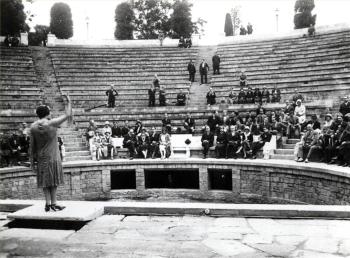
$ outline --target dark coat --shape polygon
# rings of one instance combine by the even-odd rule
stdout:
[[[112,89],[114,90],[110,89],[106,91],[106,95],[108,96],[108,101],[113,101],[115,100],[115,96],[118,96],[118,92],[114,89]]]
[[[191,63],[188,63],[187,69],[190,74],[192,74],[196,73],[196,69],[194,64],[190,62]]]
[[[205,74],[209,71],[209,67],[207,63],[205,61],[204,63],[202,62],[199,67],[200,74]]]
[[[220,62],[220,58],[217,54],[213,56],[212,59],[213,66],[219,66]]]
[[[214,134],[210,132],[209,131],[209,135],[207,132],[204,132],[202,135],[201,140],[202,144],[206,139],[209,143],[209,146],[213,146],[214,138]]]

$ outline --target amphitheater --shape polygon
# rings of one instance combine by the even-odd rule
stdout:
[[[63,200],[77,210],[90,204],[94,210],[92,217],[84,220],[94,220],[86,230],[84,235],[72,237],[73,241],[89,243],[89,237],[97,239],[103,223],[111,223],[111,228],[120,226],[123,216],[127,216],[125,221],[138,226],[152,222],[162,228],[162,217],[147,217],[151,215],[202,215],[210,217],[191,218],[183,224],[183,229],[196,246],[195,250],[183,243],[190,257],[202,256],[207,257],[232,256],[246,253],[240,257],[342,257],[350,254],[350,240],[339,232],[350,227],[347,222],[320,220],[326,218],[350,219],[350,168],[320,163],[296,163],[293,159],[293,148],[298,139],[287,139],[280,148],[274,148],[267,159],[245,160],[215,160],[211,149],[210,159],[202,160],[199,133],[192,135],[174,135],[172,141],[176,149],[176,156],[166,160],[139,159],[129,160],[125,149],[121,148],[114,160],[93,161],[85,141],[84,133],[90,119],[94,119],[101,128],[105,121],[128,121],[132,124],[140,119],[147,128],[154,126],[160,131],[163,114],[167,112],[174,126],[181,126],[188,111],[195,119],[197,128],[204,126],[209,115],[214,111],[251,111],[257,108],[254,104],[219,104],[209,107],[205,104],[205,95],[210,86],[216,91],[218,99],[225,98],[232,87],[238,92],[237,80],[240,69],[246,69],[250,86],[271,89],[276,86],[282,91],[282,103],[267,103],[264,109],[271,110],[282,108],[285,100],[290,100],[296,87],[304,95],[308,118],[316,113],[322,120],[325,114],[337,112],[343,96],[350,94],[350,27],[344,26],[331,28],[318,28],[316,37],[304,37],[305,29],[286,35],[263,38],[255,37],[221,42],[214,45],[195,44],[192,48],[182,49],[169,45],[130,46],[62,45],[57,44],[47,47],[33,47],[1,48],[0,131],[7,134],[16,131],[21,122],[31,123],[36,120],[35,109],[41,102],[50,105],[55,117],[64,111],[62,94],[69,93],[73,102],[74,124],[61,127],[58,132],[66,144],[66,158],[64,164],[65,184],[58,189],[59,199]],[[37,207],[43,195],[36,187],[36,176],[29,167],[0,168],[0,210],[9,214],[7,219],[18,219],[15,212],[27,207]],[[296,249],[281,243],[283,237],[275,232],[287,225],[287,220],[276,222],[275,218],[318,218],[313,221],[308,220],[294,221],[294,228],[301,231],[305,225],[326,226],[328,232],[314,231],[328,244],[338,246],[335,250],[323,250],[319,242],[307,244],[314,247],[306,251]],[[198,80],[191,85],[188,81],[187,64],[192,59],[196,65],[204,58],[209,61],[215,52],[221,56],[221,75],[209,75],[209,85],[199,85]],[[203,250],[196,241],[200,222],[204,228],[216,223],[223,229],[241,226],[249,221],[250,225],[245,228],[247,232],[235,239],[232,235],[222,242],[209,242]],[[167,107],[149,107],[147,92],[156,73],[167,92]],[[106,102],[105,91],[112,82],[119,93],[116,108],[110,109],[103,107],[91,109]],[[157,249],[146,254],[141,251],[147,243],[135,242],[140,244],[134,257],[142,256],[155,257],[177,257],[177,253],[162,252]],[[276,237],[267,243],[262,240],[242,238],[253,227],[256,235],[262,234]],[[180,89],[188,94],[188,104],[184,107],[175,106],[176,95]],[[264,217],[266,225],[273,231],[252,226],[256,221],[250,217]],[[191,137],[191,158],[184,156],[184,140]],[[166,243],[155,237],[167,251],[180,246]],[[83,253],[89,258],[88,251],[74,251],[71,245],[70,254],[75,257]],[[120,220],[116,223],[103,214],[119,214]],[[119,236],[119,246],[128,245],[126,237]],[[179,224],[179,217],[171,217],[168,222]],[[254,244],[261,245],[258,251],[250,250]],[[295,247],[303,241],[295,236]],[[226,246],[243,251],[237,254]],[[224,218],[208,221],[211,216]],[[330,228],[337,230],[338,235],[334,235]],[[10,242],[0,242],[3,248]],[[330,234],[338,240],[327,239]],[[115,255],[127,254],[110,251]],[[208,248],[217,251],[215,256]],[[30,221],[37,219],[33,213]],[[180,228],[174,234],[182,234]],[[65,255],[56,250],[61,258]],[[101,249],[100,257],[105,255]],[[195,233],[191,232],[191,224]],[[248,242],[250,246],[242,246]]]

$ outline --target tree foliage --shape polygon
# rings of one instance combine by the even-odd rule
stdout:
[[[240,28],[241,21],[240,18],[240,8],[239,6],[235,6],[231,11],[231,14],[233,26],[233,35],[236,35],[236,30]]]
[[[21,0],[0,0],[0,34],[3,36],[10,35],[14,36],[19,34],[21,32],[29,31],[29,27],[26,23],[26,15],[24,11],[24,7]]]
[[[62,39],[67,39],[73,36],[73,24],[71,11],[69,5],[68,5],[64,3],[56,3],[52,6],[51,11],[51,18],[50,25],[51,33],[53,33],[57,38]]]
[[[312,15],[312,11],[315,7],[314,0],[296,0],[294,8],[295,14],[294,19],[295,29],[297,29],[306,28],[310,26],[310,24],[315,25],[316,19],[316,15]]]
[[[34,33],[29,33],[29,45],[38,46],[42,44],[43,42],[47,40],[47,36],[50,30],[50,29],[48,26],[44,25],[37,25],[34,27],[35,31]]]
[[[133,22],[135,18],[133,10],[131,6],[128,2],[123,2],[116,7],[115,14],[116,27],[114,35],[116,39],[122,40],[133,39],[133,31],[134,29]]]
[[[163,32],[165,36],[169,36],[171,28],[170,13],[172,6],[172,4],[166,0],[135,0],[134,3],[135,22],[135,26],[137,33],[137,37],[143,39],[157,39],[160,32]]]
[[[190,3],[186,0],[176,0],[173,6],[173,12],[171,16],[171,28],[173,33],[173,37],[176,38],[180,38],[181,36],[186,37],[184,38],[190,37],[194,30],[195,25],[196,24],[192,22],[191,17],[191,10],[192,4]]]
[[[232,36],[233,34],[233,27],[231,15],[228,13],[227,12],[225,20],[225,24],[224,28],[225,36]]]
[[[207,22],[207,21],[201,18],[198,18],[196,22],[194,23],[193,32],[197,34],[203,35],[204,33],[204,26]]]

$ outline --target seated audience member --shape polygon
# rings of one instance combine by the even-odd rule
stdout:
[[[123,127],[121,129],[122,137],[123,137],[127,134],[128,134],[130,128],[129,125],[128,120],[125,120]]]
[[[103,156],[103,154],[102,150],[103,146],[102,144],[104,136],[102,131],[96,131],[96,133],[94,137],[93,138],[92,144],[93,144],[91,148],[90,149],[92,156],[96,151],[95,156],[91,157],[99,161]]]
[[[293,115],[294,113],[295,106],[287,100],[285,102],[284,113],[286,114],[290,114],[292,111]]]
[[[187,116],[184,121],[184,127],[186,132],[191,134],[194,133],[195,127],[195,122],[194,118],[191,117],[191,113],[189,112],[188,111]]]
[[[12,46],[11,39],[10,35],[7,35],[4,40],[4,45],[7,47],[11,47]]]
[[[155,99],[156,91],[153,85],[153,83],[150,87],[149,91],[148,89],[149,103],[149,107],[154,107],[155,105]]]
[[[171,143],[170,136],[167,132],[167,129],[164,127],[163,126],[161,134],[159,136],[159,150],[161,157],[161,159],[169,158],[171,154]]]
[[[308,151],[305,159],[305,163],[308,163],[310,158],[314,152],[318,151],[322,151],[323,145],[321,134],[321,133],[320,129],[314,129],[313,132],[313,138],[310,144],[310,146],[309,151]]]
[[[325,115],[325,120],[323,126],[323,128],[330,129],[330,127],[331,127],[333,123],[333,119],[331,113],[330,115],[329,113]]]
[[[311,144],[314,138],[314,133],[313,135],[314,130],[312,128],[312,124],[311,126],[310,124],[306,126],[306,131],[302,138],[300,142],[296,143],[294,150],[295,161],[300,162],[304,161],[304,154],[305,156],[308,152],[311,146]]]
[[[4,135],[3,133],[0,133],[0,167],[6,167],[11,166],[11,154],[10,137],[7,136],[9,135]]]
[[[255,159],[258,151],[268,142],[269,143],[271,139],[272,135],[269,131],[267,127],[265,127],[263,128],[263,132],[260,136],[258,141],[252,143],[252,158]]]
[[[102,144],[101,148],[102,152],[102,156],[105,158],[110,158],[112,161],[114,157],[114,149],[111,134],[111,132],[107,131],[106,130],[105,135],[102,140]]]
[[[209,126],[205,126],[205,129],[202,135],[201,139],[203,150],[203,158],[206,159],[209,151],[209,148],[213,146],[214,139],[214,135],[210,130]]]
[[[347,120],[347,125],[344,129],[341,135],[340,139],[340,143],[338,153],[338,161],[340,162],[339,165],[346,166],[350,166],[350,114],[348,113],[345,117],[346,122]]]
[[[239,134],[236,130],[235,126],[231,125],[229,130],[226,135],[226,140],[227,144],[226,151],[226,158],[232,158],[236,159],[238,154],[238,152],[237,152],[241,146],[241,138]]]
[[[227,110],[223,110],[223,113],[221,117],[220,118],[221,122],[220,120],[220,123],[224,128],[225,133],[227,131],[228,131],[230,124],[231,120],[230,122],[230,118],[227,112]]]
[[[165,112],[164,117],[162,120],[162,127],[165,128],[167,133],[170,134],[171,134],[172,129],[171,124],[171,120],[169,118],[167,112],[166,114]]]
[[[287,129],[286,134],[287,138],[292,139],[299,139],[300,137],[301,130],[301,126],[299,125],[298,120],[296,116],[294,116],[294,112],[291,112],[287,118]]]
[[[114,121],[113,123],[113,127],[111,129],[112,133],[112,137],[114,138],[118,138],[122,137],[122,128],[119,126],[117,121]]]
[[[178,47],[183,48],[187,47],[186,46],[186,43],[184,38],[185,37],[181,36],[178,43]]]
[[[152,82],[155,89],[155,90],[160,89],[160,81],[156,73],[154,76],[154,78]]]
[[[227,136],[225,132],[223,127],[220,127],[220,130],[217,136],[216,143],[215,151],[217,160],[218,159],[221,158],[225,158],[226,156],[227,137]]]
[[[106,121],[104,126],[102,130],[103,130],[103,134],[104,136],[106,132],[109,132],[111,135],[112,131],[109,121]]]
[[[268,89],[267,90],[266,86],[264,86],[262,91],[261,93],[261,97],[262,95],[261,101],[266,104],[266,103],[270,102],[270,93]]]
[[[340,105],[339,112],[344,116],[349,113],[350,113],[350,97],[348,96],[347,95],[344,99],[343,103]]]
[[[61,137],[57,137],[58,142],[58,146],[61,160],[63,163],[65,156],[65,148],[64,143]]]
[[[191,48],[192,44],[192,42],[191,38],[186,38],[185,43],[186,48]]]
[[[304,100],[304,98],[301,93],[300,94],[297,88],[294,89],[294,94],[292,98],[294,105],[296,105],[297,100],[305,101]]]
[[[339,127],[345,128],[346,126],[346,122],[344,120],[342,115],[337,113],[336,118],[333,122],[330,128],[332,130],[335,132],[339,129]]]
[[[315,36],[315,28],[313,24],[310,24],[310,27],[308,29],[308,36],[311,36],[309,37],[314,36]]]
[[[215,111],[215,113],[214,111],[210,117],[209,117],[207,121],[207,125],[209,126],[211,132],[214,133],[215,133],[218,127],[220,126],[221,122],[218,112],[219,111]]]
[[[342,125],[339,125],[338,129],[334,132],[333,137],[333,142],[332,140],[333,146],[333,148],[331,148],[332,153],[331,160],[328,164],[333,164],[338,163],[338,165],[342,165],[343,163],[342,157],[339,154],[339,148],[342,142],[342,138],[344,130],[346,127],[347,126],[343,127]]]
[[[237,94],[233,89],[232,87],[228,97],[228,104],[237,104],[238,102],[238,98]]]
[[[247,126],[245,126],[244,131],[244,139],[242,143],[243,157],[245,159],[247,158],[249,154],[251,154],[252,143],[253,141],[253,136],[250,131],[250,128]]]
[[[220,58],[218,54],[215,54],[212,58],[213,69],[213,73],[214,75],[216,74],[220,74]]]
[[[150,145],[150,139],[147,133],[146,134],[146,129],[143,128],[141,133],[137,137],[137,147],[139,156],[145,158],[146,160],[148,152]]]
[[[244,104],[246,99],[246,94],[243,88],[244,87],[241,87],[239,92],[238,95],[238,104]]]
[[[242,70],[240,76],[240,87],[245,87],[246,85],[246,81],[247,77],[245,73],[245,70]]]
[[[89,123],[89,125],[87,129],[86,128],[86,132],[85,135],[88,146],[91,147],[92,145],[93,139],[96,134],[97,131],[97,127],[94,121],[95,120],[90,120]]]
[[[124,136],[123,145],[123,147],[129,149],[130,159],[133,159],[135,154],[137,154],[135,149],[137,142],[136,135],[135,137],[134,130],[132,129],[130,129],[128,133]]]
[[[143,127],[143,126],[142,122],[139,120],[137,120],[134,128],[134,132],[137,137],[142,131]]]
[[[306,125],[309,124],[311,124],[313,129],[313,130],[320,129],[321,129],[321,125],[316,114],[313,114],[312,117],[312,119],[306,123]]]
[[[156,131],[155,127],[152,127],[151,131],[149,133],[149,139],[150,143],[149,152],[149,156],[153,159],[157,157],[159,153],[159,140],[160,134]]]
[[[248,90],[245,97],[245,103],[254,103],[254,93],[251,87],[248,87]]]
[[[259,88],[255,88],[254,93],[254,103],[257,104],[261,104],[262,96],[261,92]]]
[[[294,111],[294,115],[298,118],[298,122],[302,127],[303,130],[303,124],[305,123],[306,119],[306,107],[302,104],[302,100],[300,99],[299,98],[296,102],[296,105]]]
[[[271,93],[271,102],[275,103],[279,103],[281,100],[281,93],[280,89],[277,88],[277,85],[275,85],[274,88]]]
[[[28,156],[29,145],[30,143],[30,138],[28,128],[26,123],[22,123],[22,127],[20,131],[19,137],[18,138],[20,149],[20,154],[27,156]]]
[[[332,160],[334,160],[337,158],[335,157],[336,149],[337,145],[336,144],[335,133],[331,130],[328,128],[324,128],[323,131],[322,140],[323,146],[323,161],[328,164],[332,162]]]
[[[213,92],[213,88],[212,90],[211,86],[207,94],[206,95],[207,103],[208,105],[212,105],[216,104],[216,94],[214,90]]]
[[[159,105],[162,106],[166,106],[166,93],[164,88],[162,86],[159,91]]]
[[[179,106],[185,106],[186,104],[186,95],[180,88],[180,91],[177,96],[177,101],[176,105]]]
[[[247,33],[248,35],[252,34],[253,30],[253,25],[252,27],[251,23],[248,23],[247,28]]]
[[[246,35],[247,33],[247,32],[246,28],[242,25],[241,24],[240,31],[240,35]]]

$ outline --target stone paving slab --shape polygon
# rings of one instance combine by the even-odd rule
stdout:
[[[94,219],[100,216],[104,213],[103,205],[99,204],[94,204],[82,202],[62,202],[59,204],[67,207],[61,211],[53,211],[45,212],[43,203],[33,205],[10,214],[7,217],[10,219],[33,220],[40,220],[63,221],[89,221]]]

